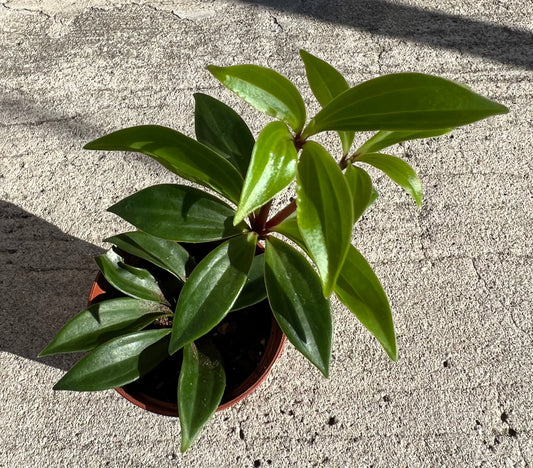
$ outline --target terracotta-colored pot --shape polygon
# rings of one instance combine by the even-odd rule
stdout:
[[[286,338],[276,321],[270,310],[271,324],[270,335],[268,339],[264,353],[259,363],[251,375],[228,395],[225,395],[217,411],[223,410],[239,402],[254,391],[266,378],[274,363],[282,353]],[[139,407],[154,413],[164,415],[178,417],[178,408],[176,404],[156,399],[142,392],[129,392],[124,387],[120,387],[115,390],[129,401]],[[89,298],[89,305],[98,302],[103,299],[99,296],[105,295],[108,292],[110,287],[104,277],[99,273],[90,291]]]

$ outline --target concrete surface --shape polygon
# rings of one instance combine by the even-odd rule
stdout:
[[[154,0],[140,3],[126,0],[0,0],[0,403],[0,467],[289,467],[420,467],[527,467],[533,465],[533,370],[532,213],[532,106],[533,35],[531,3],[525,0],[399,1],[371,0],[257,1]],[[82,308],[97,267],[90,258],[106,247],[100,240],[126,227],[104,209],[115,201],[153,183],[176,180],[145,156],[81,151],[83,143],[122,126],[150,123],[168,125],[192,135],[193,91],[207,92],[240,109],[256,133],[267,120],[225,91],[205,70],[206,64],[256,63],[273,67],[294,79],[312,109],[317,110],[296,51],[301,47],[335,64],[353,84],[385,73],[415,71],[437,74],[462,82],[511,108],[511,113],[457,130],[441,139],[403,144],[392,151],[417,167],[425,188],[425,205],[419,212],[404,193],[376,174],[381,197],[355,230],[354,241],[376,269],[391,299],[398,333],[400,360],[393,364],[350,314],[335,302],[335,337],[331,378],[327,382],[290,345],[264,385],[243,403],[216,416],[187,455],[179,455],[179,421],[142,412],[111,391],[96,394],[54,393],[51,388],[73,361],[72,357],[53,357],[37,361],[35,357],[62,324]]]

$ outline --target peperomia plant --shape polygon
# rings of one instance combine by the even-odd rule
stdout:
[[[138,229],[106,239],[115,246],[96,260],[103,276],[122,295],[88,307],[66,324],[40,355],[90,350],[56,385],[54,389],[88,391],[112,388],[131,383],[180,350],[184,351],[176,394],[182,430],[182,452],[187,449],[221,402],[226,378],[219,352],[204,338],[230,311],[250,306],[267,297],[275,318],[290,342],[327,377],[332,346],[332,322],[329,297],[334,293],[377,339],[391,359],[397,360],[395,333],[388,300],[370,265],[351,243],[353,225],[377,196],[365,164],[381,170],[422,205],[422,186],[416,172],[403,160],[380,151],[399,142],[442,135],[460,126],[497,114],[507,113],[506,107],[478,95],[465,86],[436,76],[414,73],[389,74],[351,87],[336,69],[311,54],[301,51],[309,85],[322,108],[306,125],[306,109],[300,93],[290,81],[273,70],[253,65],[209,66],[208,70],[223,84],[255,108],[275,118],[255,138],[241,117],[222,102],[203,94],[195,94],[195,139],[162,126],[140,126],[117,131],[87,144],[85,149],[135,151],[151,156],[178,176],[213,190],[218,196],[188,185],[166,184],[145,188],[112,206],[110,210]],[[330,130],[338,132],[343,152],[337,159],[311,137]],[[296,197],[277,213],[270,214],[273,198],[296,180]],[[197,265],[181,243],[205,243],[219,242]],[[370,139],[352,151],[356,131],[378,131]],[[168,327],[151,326],[165,317]],[[264,248],[264,254],[256,255],[258,241]],[[128,258],[142,260],[133,266]]]

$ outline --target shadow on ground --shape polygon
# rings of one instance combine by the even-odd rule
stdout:
[[[351,27],[374,34],[398,38],[429,45],[433,47],[455,50],[527,69],[533,69],[533,33],[496,24],[473,20],[458,15],[422,9],[417,7],[395,3],[384,0],[303,0],[289,2],[282,0],[257,0],[252,3],[257,3],[293,14],[311,17],[327,22]],[[246,0],[238,0],[244,3],[251,3]]]
[[[0,350],[38,361],[65,370],[71,367],[77,359],[74,355],[54,356],[40,359],[36,357],[66,321],[80,311],[86,303],[89,290],[97,272],[97,267],[93,257],[103,252],[102,249],[61,232],[58,228],[10,203],[0,201],[0,299]]]

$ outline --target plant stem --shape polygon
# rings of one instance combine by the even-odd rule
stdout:
[[[274,216],[266,223],[265,228],[267,230],[279,224],[289,216],[296,210],[296,200],[294,199],[286,206]]]
[[[264,205],[263,205],[261,209],[256,217],[254,221],[254,226],[253,224],[254,231],[260,234],[265,231],[267,221],[270,210],[273,200],[271,200]]]

